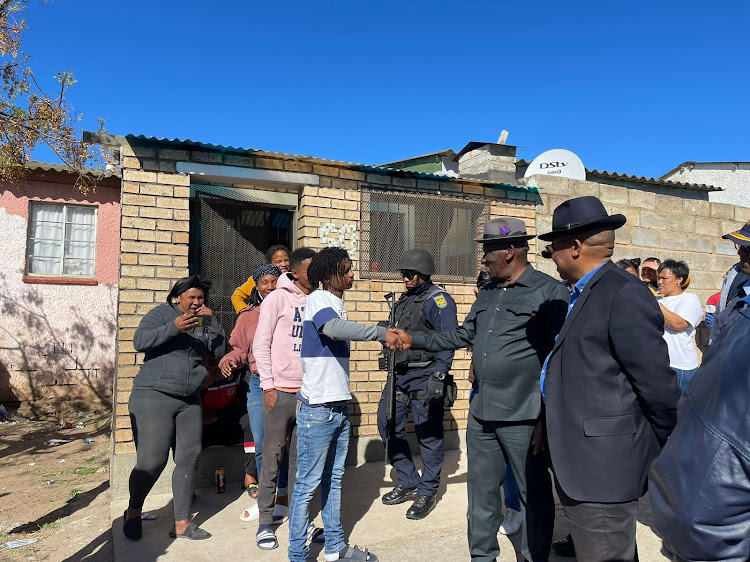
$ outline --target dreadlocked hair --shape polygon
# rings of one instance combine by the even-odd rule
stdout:
[[[307,272],[309,282],[314,289],[338,275],[343,277],[345,270],[345,261],[352,261],[347,252],[343,248],[333,247],[329,247],[322,250],[313,256]]]

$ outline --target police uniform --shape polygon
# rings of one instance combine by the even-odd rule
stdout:
[[[398,476],[398,485],[402,488],[415,488],[418,496],[435,496],[439,485],[440,474],[444,459],[443,402],[431,406],[425,405],[424,394],[428,380],[434,373],[448,374],[454,355],[453,351],[428,352],[416,350],[398,351],[395,356],[397,397],[394,435],[390,436],[393,464]],[[403,293],[396,305],[395,314],[396,327],[406,330],[411,334],[422,334],[450,332],[458,326],[456,305],[451,296],[442,288],[428,281],[413,290]],[[421,477],[415,468],[406,436],[406,427],[409,410],[412,414],[423,463],[423,469]],[[383,396],[378,406],[378,424],[381,437],[385,440],[387,429],[385,414],[385,400]]]

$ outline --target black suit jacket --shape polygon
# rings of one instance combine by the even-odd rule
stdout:
[[[674,372],[670,369],[667,345],[663,338],[664,320],[656,300],[645,285],[634,276],[606,262],[587,284],[564,324],[551,353],[545,381],[547,431],[551,458],[556,477],[564,492],[574,500],[590,502],[625,502],[640,498],[646,491],[649,468],[676,424],[676,406],[680,393]]]

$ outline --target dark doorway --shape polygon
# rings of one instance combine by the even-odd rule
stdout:
[[[189,266],[191,273],[197,273],[212,282],[209,305],[227,334],[231,333],[237,316],[231,302],[231,296],[235,289],[247,280],[258,267],[265,263],[265,252],[271,245],[280,244],[291,247],[293,211],[230,199],[198,191],[192,202],[191,238]]]

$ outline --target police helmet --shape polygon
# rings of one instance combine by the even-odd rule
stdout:
[[[402,270],[411,270],[416,271],[425,276],[431,276],[435,271],[435,266],[434,261],[430,253],[424,250],[414,249],[404,253],[399,261],[397,269]]]

